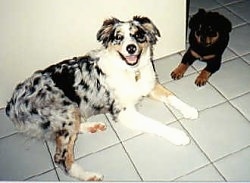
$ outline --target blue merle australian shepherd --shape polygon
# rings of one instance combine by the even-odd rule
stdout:
[[[36,71],[33,75],[17,86],[10,101],[8,103],[6,109],[6,113],[20,131],[30,136],[42,139],[48,139],[54,141],[56,145],[56,151],[54,157],[54,161],[69,175],[81,180],[93,181],[102,180],[103,176],[97,173],[84,171],[74,160],[74,145],[79,133],[92,133],[105,130],[107,126],[100,122],[86,122],[87,118],[93,115],[103,113],[110,113],[116,121],[130,128],[149,133],[158,135],[177,145],[183,145],[188,144],[190,140],[185,133],[177,129],[169,127],[162,123],[138,113],[134,105],[143,97],[147,96],[160,101],[177,109],[187,118],[197,118],[198,114],[197,110],[181,101],[176,96],[161,85],[157,80],[152,61],[153,51],[153,46],[157,41],[157,37],[161,37],[159,31],[153,23],[146,17],[135,16],[132,20],[126,22],[113,18],[104,21],[102,26],[97,34],[97,40],[102,43],[102,49],[92,51],[83,56],[63,61],[57,64],[50,66],[44,70]]]

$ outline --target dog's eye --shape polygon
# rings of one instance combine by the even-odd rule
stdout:
[[[115,37],[115,40],[120,41],[122,41],[124,38],[124,36],[119,34],[118,33]]]
[[[142,42],[141,43],[146,41],[146,37],[145,34],[141,33],[139,33],[139,32],[135,34],[134,37],[138,42]]]

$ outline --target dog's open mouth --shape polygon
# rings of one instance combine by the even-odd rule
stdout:
[[[140,58],[141,54],[141,52],[137,55],[131,55],[125,56],[123,55],[119,52],[118,52],[120,56],[128,65],[133,66],[137,64]]]

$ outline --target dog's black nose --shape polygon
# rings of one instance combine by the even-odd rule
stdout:
[[[134,44],[129,44],[126,48],[127,52],[130,54],[134,54],[136,52],[137,48]]]

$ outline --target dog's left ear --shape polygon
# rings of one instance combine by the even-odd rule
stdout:
[[[108,41],[109,43],[110,37],[111,35],[114,30],[115,25],[119,23],[121,21],[115,18],[110,18],[112,19],[108,19],[104,21],[102,26],[98,32],[97,35],[97,39],[99,42],[103,42],[102,43],[106,48],[108,45]]]
[[[150,35],[150,40],[151,44],[156,44],[157,40],[157,36],[160,37],[160,33],[156,26],[153,23],[149,18],[145,17],[138,16],[134,16],[133,19],[133,21],[135,21],[139,23],[142,27],[145,32]]]

